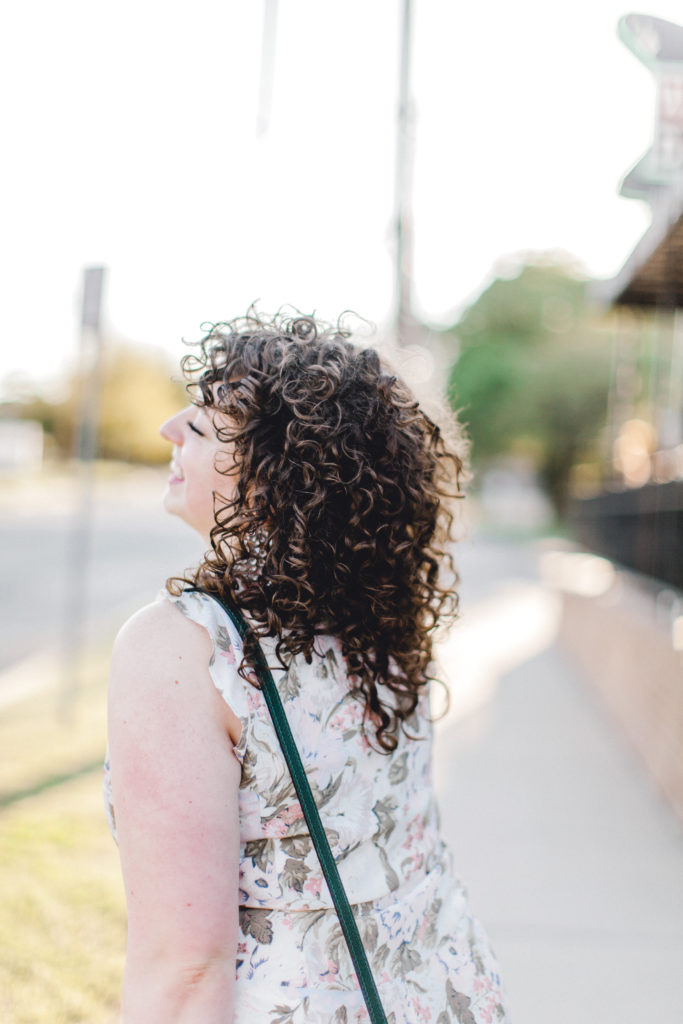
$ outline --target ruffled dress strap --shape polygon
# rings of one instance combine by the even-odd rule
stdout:
[[[166,593],[167,599],[173,602],[184,615],[205,628],[212,642],[212,651],[208,666],[212,680],[218,691],[240,721],[242,726],[239,743],[232,748],[239,761],[243,762],[248,742],[251,716],[246,688],[250,685],[237,673],[243,654],[243,646],[241,638],[230,618],[217,601],[206,594],[190,590],[186,590],[177,596]]]

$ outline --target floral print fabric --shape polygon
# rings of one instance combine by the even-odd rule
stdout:
[[[261,642],[282,699],[349,901],[353,907],[389,1024],[489,1024],[509,1021],[495,957],[479,923],[470,913],[465,888],[452,871],[449,852],[441,839],[431,776],[431,726],[426,693],[395,749],[389,757],[372,748],[363,725],[363,705],[352,695],[338,639],[327,636],[316,640],[316,653],[310,665],[296,657],[284,671],[274,655],[274,640]],[[186,592],[172,599],[183,613],[206,628],[214,645],[209,667],[215,685],[243,724],[235,753],[242,767],[239,801],[240,831],[240,922],[234,1024],[347,1024],[369,1020],[341,929],[262,694],[236,673],[242,657],[242,642],[226,612],[208,595]],[[105,766],[105,799],[115,837],[108,762]]]

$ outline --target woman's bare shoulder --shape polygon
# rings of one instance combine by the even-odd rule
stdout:
[[[169,666],[177,666],[180,662],[203,664],[211,647],[211,641],[205,629],[182,613],[173,601],[163,595],[154,601],[135,612],[121,627],[114,642],[111,659],[111,676],[114,681],[120,676],[143,675],[148,679],[167,674]]]
[[[124,623],[115,639],[110,664],[109,689],[109,706],[112,729],[116,729],[116,720],[133,717],[143,721],[148,714],[168,728],[168,716],[179,716],[189,721],[206,716],[216,718],[231,738],[234,746],[239,742],[242,726],[239,718],[213,684],[209,670],[213,647],[211,638],[206,628],[187,616],[172,599],[163,596],[141,608]]]

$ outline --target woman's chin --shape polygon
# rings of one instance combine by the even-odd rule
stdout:
[[[163,507],[167,513],[183,518],[181,508],[174,490],[173,485],[169,484],[162,498],[162,503]]]

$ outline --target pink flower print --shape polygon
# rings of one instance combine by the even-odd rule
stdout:
[[[320,896],[322,885],[322,877],[314,877],[307,880],[304,884],[303,889],[318,899]]]
[[[299,802],[296,801],[286,807],[280,813],[264,824],[262,834],[270,838],[281,838],[287,834],[290,825],[294,822],[303,818],[303,813]]]
[[[342,731],[343,727],[343,714],[336,714],[328,721],[328,728],[330,731],[334,730],[338,731]]]
[[[407,829],[407,835],[402,847],[407,850],[411,848],[414,842],[420,843],[424,836],[424,820],[422,815],[417,815],[409,821]]]
[[[427,1024],[431,1019],[431,1011],[426,1007],[421,1005],[417,997],[411,998],[411,1000],[416,1016],[419,1020],[423,1021]]]
[[[229,664],[235,664],[235,656],[234,651],[231,646],[228,650],[224,650],[220,652],[220,657],[224,658]]]
[[[346,707],[332,717],[329,722],[329,728],[337,732],[344,732],[346,729],[357,725],[360,719],[360,717],[355,707]]]
[[[252,687],[251,686],[247,692],[247,701],[250,712],[256,711],[261,705],[261,698],[259,692]]]
[[[479,993],[483,991],[484,987],[483,980],[479,977],[475,977],[472,984],[473,991],[476,993]]]
[[[280,818],[276,817],[265,823],[262,830],[262,836],[270,838],[281,838],[286,835],[288,828],[287,823]]]
[[[299,802],[295,802],[286,807],[285,811],[279,816],[288,825],[290,825],[294,822],[303,818],[303,812]]]
[[[343,723],[345,727],[357,726],[361,724],[363,719],[363,708],[359,702],[355,702],[352,704],[347,706],[343,718]]]

